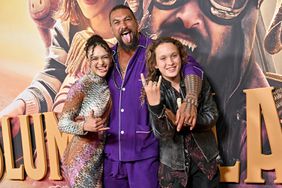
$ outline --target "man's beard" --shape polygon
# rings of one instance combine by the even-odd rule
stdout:
[[[138,44],[138,38],[136,34],[133,34],[133,39],[131,43],[132,44],[125,44],[121,38],[120,36],[118,39],[118,41],[122,49],[126,50],[124,51],[128,51],[135,50],[137,48]]]

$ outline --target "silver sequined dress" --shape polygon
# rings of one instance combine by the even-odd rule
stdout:
[[[94,117],[101,117],[105,112],[110,110],[111,102],[109,89],[106,80],[94,74],[88,74],[83,77],[72,86],[69,92],[63,111],[59,120],[58,127],[61,132],[63,132],[74,135],[65,151],[62,163],[63,175],[71,187],[86,187],[93,188],[102,187],[103,159],[103,153],[105,138],[104,133],[88,133],[83,131],[83,122],[75,122],[75,118],[78,116],[88,116],[93,109],[94,111]]]

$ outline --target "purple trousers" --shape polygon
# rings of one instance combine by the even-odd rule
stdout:
[[[136,161],[124,162],[118,161],[114,161],[106,158],[104,161],[104,171],[103,180],[104,188],[145,188],[143,187],[150,188],[159,188],[158,178],[158,174],[159,162],[158,158],[152,158]]]

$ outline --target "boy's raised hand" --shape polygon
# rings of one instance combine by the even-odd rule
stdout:
[[[160,88],[162,77],[160,76],[158,80],[158,82],[152,81],[151,80],[147,83],[144,77],[143,73],[141,73],[141,78],[142,84],[144,88],[145,94],[146,92],[147,100],[149,105],[154,106],[160,104],[160,97],[161,99],[160,92]]]

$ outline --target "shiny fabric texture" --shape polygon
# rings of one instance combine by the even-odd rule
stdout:
[[[106,111],[110,110],[111,99],[110,98],[110,92],[106,80],[94,74],[88,74],[75,83],[70,90],[61,116],[59,120],[58,127],[60,131],[74,135],[67,147],[64,154],[62,162],[63,174],[69,184],[70,187],[86,187],[97,188],[102,187],[103,161],[103,153],[105,141],[105,137],[104,133],[86,132],[83,129],[83,122],[75,121],[76,116],[88,116],[93,109],[95,117],[101,117]]]

